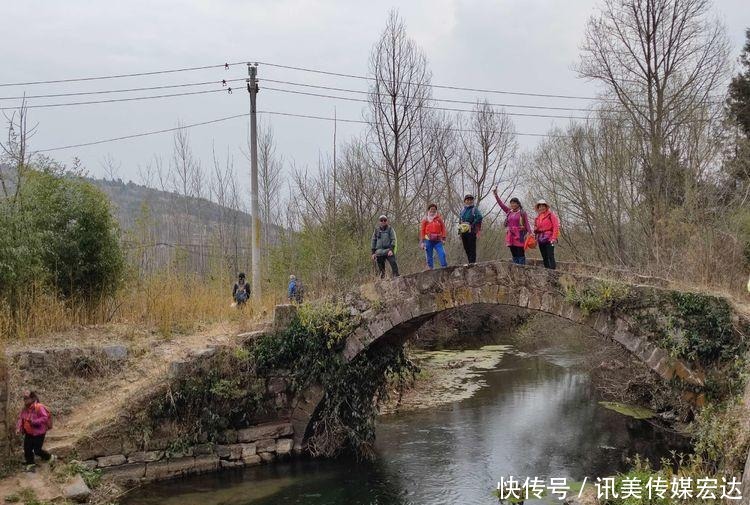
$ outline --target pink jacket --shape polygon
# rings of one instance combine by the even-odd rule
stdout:
[[[522,210],[514,211],[503,202],[499,196],[495,194],[495,198],[502,210],[507,214],[506,225],[506,246],[523,247],[526,235],[531,233],[531,227],[526,212]]]
[[[19,415],[16,425],[16,429],[22,433],[34,436],[44,435],[48,431],[50,416],[48,409],[42,403],[36,402],[29,407],[22,410]]]
[[[535,219],[535,233],[537,241],[542,244],[548,243],[555,241],[559,238],[559,230],[560,224],[557,215],[548,209],[543,213],[538,215]]]

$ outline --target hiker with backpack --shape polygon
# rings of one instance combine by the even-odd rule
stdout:
[[[44,440],[48,430],[52,428],[52,418],[48,408],[43,405],[34,391],[24,390],[23,395],[24,407],[19,414],[16,426],[16,433],[24,435],[24,454],[26,467],[26,471],[34,471],[35,467],[35,455],[45,461],[49,461],[53,459],[52,455],[43,449]]]
[[[509,200],[509,206],[504,203],[498,193],[497,186],[493,188],[493,194],[497,202],[501,208],[506,214],[505,224],[506,232],[506,237],[505,241],[512,255],[513,263],[521,265],[525,265],[526,260],[525,255],[525,245],[526,237],[532,233],[531,228],[527,214],[523,208],[519,199],[514,197]]]
[[[535,219],[534,232],[536,241],[543,259],[544,267],[550,269],[556,269],[555,248],[559,235],[559,219],[557,215],[550,210],[548,203],[544,200],[540,200],[536,203],[535,208],[537,215]]]
[[[301,282],[297,279],[295,275],[290,275],[290,279],[288,287],[288,299],[290,303],[296,303],[300,304],[303,302],[304,288]]]
[[[399,273],[395,255],[397,247],[396,232],[389,223],[387,216],[381,215],[379,218],[379,224],[374,231],[371,240],[371,252],[373,261],[376,261],[379,271],[379,275],[381,279],[385,277],[385,265],[386,261],[390,264],[393,277],[398,277]]]
[[[461,237],[464,250],[467,256],[468,263],[472,264],[476,263],[477,251],[477,240],[480,236],[483,217],[481,213],[474,203],[474,196],[470,194],[466,194],[464,200],[464,207],[460,215],[459,233]]]
[[[233,289],[233,297],[234,301],[238,307],[242,306],[249,300],[251,293],[251,289],[250,285],[246,281],[245,273],[239,273],[238,278],[238,282],[234,284]]]
[[[440,265],[444,268],[448,266],[445,251],[443,245],[446,239],[446,228],[441,215],[440,215],[436,204],[430,203],[427,208],[427,213],[421,222],[420,229],[420,246],[425,252],[426,256],[427,268],[431,270],[434,268],[434,251],[437,251]]]

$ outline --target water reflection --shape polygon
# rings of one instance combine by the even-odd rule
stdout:
[[[381,418],[378,429],[378,459],[371,463],[356,463],[349,461],[298,461],[194,478],[151,486],[131,498],[129,504],[274,505],[292,503],[319,505],[379,504],[386,505],[419,504],[498,503],[491,495],[500,476],[565,477],[576,479],[608,475],[625,468],[624,457],[638,453],[655,460],[666,454],[677,441],[666,439],[646,422],[633,420],[597,405],[588,376],[568,367],[575,359],[561,351],[533,357],[505,356],[497,369],[482,376],[489,386],[470,399],[436,408]]]

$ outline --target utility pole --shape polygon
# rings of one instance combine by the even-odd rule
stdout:
[[[248,72],[247,87],[250,98],[250,147],[251,169],[251,202],[252,236],[251,245],[252,251],[252,275],[251,288],[254,299],[259,300],[261,296],[261,270],[260,266],[261,256],[261,227],[259,205],[259,194],[257,152],[257,134],[256,103],[258,88],[256,77],[257,69],[257,64],[248,63]]]

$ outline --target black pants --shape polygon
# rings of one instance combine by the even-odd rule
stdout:
[[[477,253],[476,254],[477,242],[477,238],[476,233],[472,232],[469,232],[461,234],[462,244],[467,256],[468,263],[471,264],[476,263]]]
[[[51,455],[42,448],[44,443],[45,435],[31,436],[33,435],[24,434],[24,451],[25,461],[28,466],[35,463],[35,455],[46,461],[50,459]]]
[[[555,246],[551,243],[543,244],[539,244],[539,249],[543,259],[544,267],[550,269],[556,269],[556,264],[554,250]]]
[[[395,255],[389,256],[377,256],[377,263],[379,270],[381,279],[385,277],[385,265],[386,259],[391,266],[392,276],[394,277],[398,277],[399,273]]]
[[[518,264],[525,265],[525,252],[524,247],[518,246],[509,246],[510,251],[513,259],[513,263]]]

